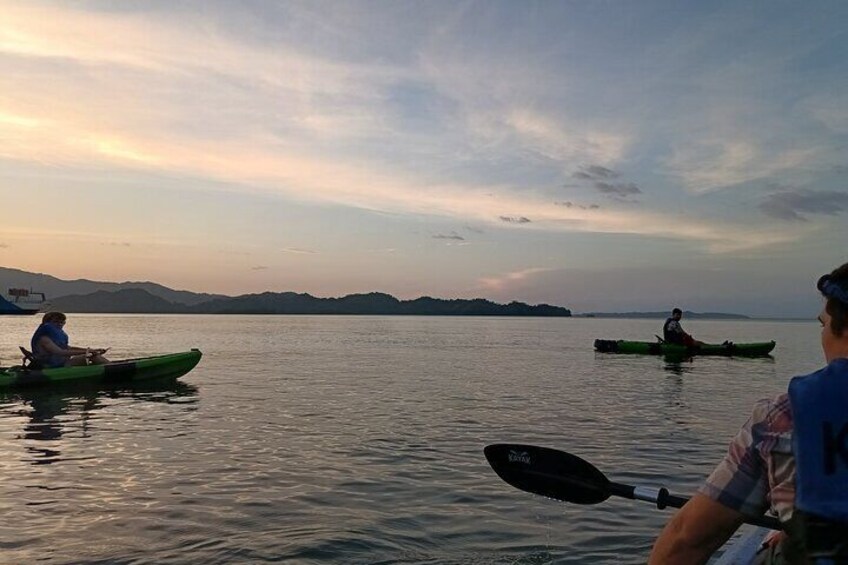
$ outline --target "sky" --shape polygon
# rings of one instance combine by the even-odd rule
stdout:
[[[813,286],[819,276],[848,260],[848,4],[841,2],[639,1],[261,1],[0,1],[0,201],[4,210],[0,238],[0,265],[71,279],[154,281],[173,288],[233,295],[267,291],[298,291],[324,297],[379,290],[403,298],[426,296],[556,304],[578,312],[671,309],[732,312],[769,317],[815,317],[822,304]]]

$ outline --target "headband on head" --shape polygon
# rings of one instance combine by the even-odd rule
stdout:
[[[828,274],[825,274],[818,280],[817,285],[818,290],[826,297],[838,300],[847,306],[848,306],[848,291],[847,291],[839,285],[829,279],[832,277]]]

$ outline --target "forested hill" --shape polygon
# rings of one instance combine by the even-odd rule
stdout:
[[[115,292],[99,291],[90,294],[64,296],[51,299],[51,308],[67,312],[130,313],[255,314],[326,314],[349,315],[403,315],[542,316],[569,317],[572,312],[567,308],[545,304],[533,305],[517,302],[502,304],[483,299],[444,299],[423,297],[412,300],[401,300],[383,293],[354,294],[336,298],[319,298],[308,294],[291,292],[250,294],[233,297],[220,297],[191,305],[166,300],[141,289],[121,289]]]

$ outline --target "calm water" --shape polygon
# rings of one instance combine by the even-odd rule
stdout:
[[[591,508],[565,505],[512,489],[491,472],[481,452],[486,443],[509,441],[531,443],[571,451],[593,462],[613,480],[688,493],[707,475],[756,399],[782,391],[793,374],[808,372],[822,364],[817,322],[685,322],[686,329],[706,341],[778,341],[773,359],[700,358],[675,365],[654,357],[597,355],[591,350],[594,337],[648,339],[660,330],[662,322],[629,320],[391,317],[72,315],[66,329],[78,345],[111,346],[112,359],[199,348],[205,353],[198,368],[174,384],[108,392],[0,393],[0,552],[2,562],[214,563],[237,562],[355,563],[643,563],[655,537],[669,515],[647,503],[613,499]],[[27,343],[37,319],[0,318],[2,365],[17,363],[17,345]]]

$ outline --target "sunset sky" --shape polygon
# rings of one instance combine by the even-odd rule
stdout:
[[[424,295],[551,303],[582,311],[690,309],[772,316],[815,316],[820,303],[813,286],[818,276],[848,259],[848,2],[647,2],[265,1],[0,1],[0,202],[0,265],[72,279],[150,280],[178,289],[229,294],[290,290],[324,296],[382,290],[404,299]]]

